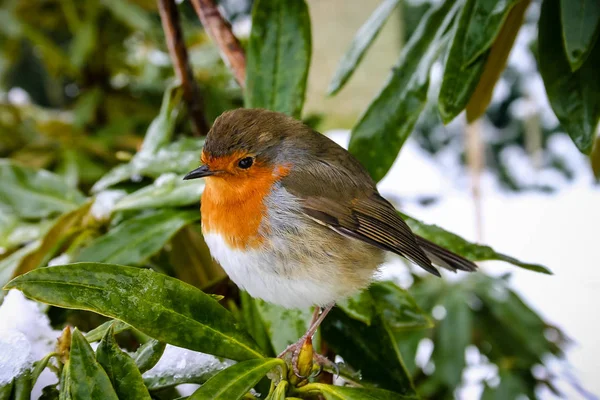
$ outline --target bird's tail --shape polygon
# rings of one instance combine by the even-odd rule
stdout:
[[[459,270],[471,272],[476,270],[477,268],[476,264],[471,261],[448,250],[442,247],[437,245],[432,242],[417,235],[415,235],[417,240],[418,245],[422,248],[434,265],[445,268],[451,271],[455,272]]]

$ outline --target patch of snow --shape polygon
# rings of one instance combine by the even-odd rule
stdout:
[[[96,197],[90,211],[92,216],[97,220],[101,221],[109,218],[112,211],[117,201],[126,195],[126,192],[122,190],[107,190],[99,193]]]
[[[174,376],[175,379],[181,379],[187,377],[198,376],[213,370],[226,368],[235,362],[228,360],[222,360],[214,356],[186,349],[171,345],[167,345],[163,354],[159,361],[154,367],[143,374],[143,377],[148,379],[166,376]]]
[[[27,369],[31,368],[33,361],[31,353],[31,346],[25,335],[17,331],[11,330],[4,330],[4,328],[0,328],[0,386],[10,383],[15,377],[19,375]]]
[[[0,375],[2,380],[10,374],[16,375],[15,371],[19,372],[27,368],[31,368],[34,362],[39,360],[54,350],[57,339],[62,332],[51,328],[49,319],[39,303],[29,300],[19,291],[12,289],[6,295],[0,309],[0,343],[8,344],[7,348],[0,344]],[[39,398],[42,388],[58,381],[55,374],[46,369],[40,376],[33,389],[32,398]],[[9,352],[13,345],[18,347],[18,354]],[[5,354],[9,354],[10,360],[8,366],[4,360]],[[14,368],[19,363],[19,370]],[[5,374],[5,370],[12,371]]]
[[[49,267],[68,264],[71,262],[71,258],[69,254],[64,253],[54,258],[49,261],[48,264]]]

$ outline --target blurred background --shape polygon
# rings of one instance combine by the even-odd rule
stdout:
[[[462,116],[444,127],[434,105],[443,70],[441,62],[431,70],[430,102],[389,174],[380,182],[380,192],[407,213],[513,256],[548,266],[555,275],[542,275],[493,262],[482,263],[483,271],[494,276],[510,275],[510,284],[545,320],[560,327],[570,339],[566,361],[549,361],[554,373],[568,377],[557,385],[567,398],[594,398],[599,393],[600,349],[597,338],[600,319],[595,307],[600,299],[600,267],[596,250],[600,220],[600,190],[587,159],[579,153],[550,109],[535,57],[540,2],[533,1],[509,58],[508,65],[494,91],[493,100],[485,116],[472,126],[484,143],[469,143],[466,122]],[[147,128],[159,110],[163,93],[174,75],[154,0],[87,0],[84,6],[75,0],[1,0],[0,5],[0,156],[32,167],[53,170],[70,184],[86,191],[109,170],[120,163],[131,159],[140,145]],[[308,0],[312,21],[313,51],[304,116],[306,122],[347,146],[349,131],[382,86],[405,43],[432,2],[425,0],[402,0],[347,86],[334,97],[327,97],[327,87],[345,50],[369,14],[381,3],[377,0]],[[223,110],[243,106],[241,91],[200,25],[191,5],[184,0],[180,5],[183,30],[195,76],[205,102],[206,116],[212,122]],[[495,372],[483,368],[478,350],[467,349],[467,364],[478,365],[465,371],[457,396],[466,399],[480,398],[484,381],[492,386]],[[244,43],[250,32],[251,0],[221,0],[221,12],[232,22],[234,32]],[[392,259],[381,274],[397,279],[405,288],[415,279]],[[432,351],[420,345],[416,361],[425,371]],[[0,213],[1,234],[14,222],[8,213]],[[176,130],[181,136],[191,135],[189,123],[179,120]],[[9,247],[13,237],[0,234],[0,249]],[[539,398],[553,398],[551,391],[542,391]],[[20,235],[34,235],[23,225]]]

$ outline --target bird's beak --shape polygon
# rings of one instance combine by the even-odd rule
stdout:
[[[214,175],[214,171],[211,171],[207,165],[203,165],[193,170],[184,176],[183,180],[187,180],[201,178]]]

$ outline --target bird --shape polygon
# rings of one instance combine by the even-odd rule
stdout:
[[[211,254],[237,286],[253,297],[288,308],[316,307],[307,332],[278,356],[283,358],[291,354],[294,371],[299,376],[297,364],[299,352],[305,342],[312,337],[335,303],[369,287],[387,251],[402,256],[433,275],[441,276],[436,266],[453,271],[476,271],[474,263],[413,233],[391,203],[381,196],[374,181],[356,158],[332,140],[296,119],[283,113],[262,109],[240,108],[224,112],[216,119],[205,140],[201,155],[201,165],[184,176],[185,180],[205,178],[205,186],[200,202],[202,232]],[[329,361],[320,356],[314,360],[322,364]]]

